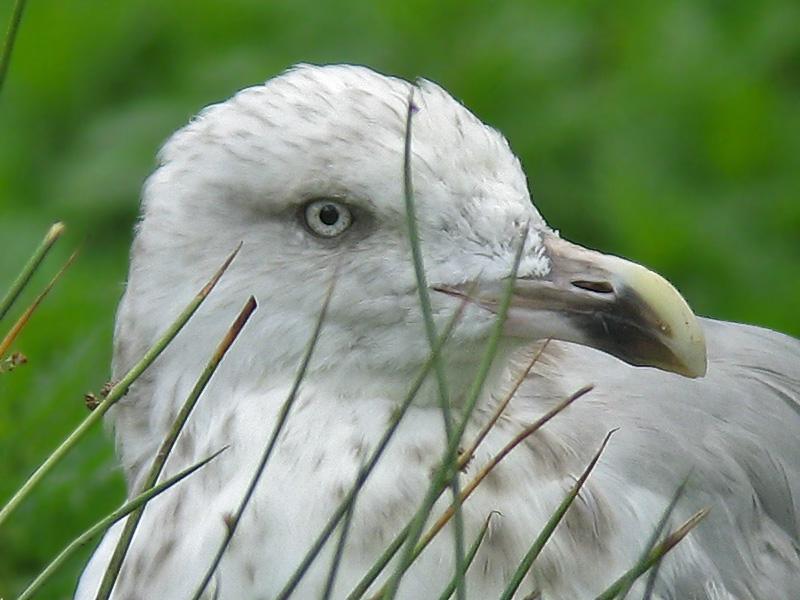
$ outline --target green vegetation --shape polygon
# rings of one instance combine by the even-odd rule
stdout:
[[[699,313],[762,324],[800,336],[800,110],[800,5],[792,0],[645,3],[509,2],[340,1],[276,0],[187,1],[59,2],[45,0],[27,5],[0,104],[0,292],[5,292],[52,222],[63,219],[69,227],[6,320],[13,322],[79,244],[82,252],[13,345],[31,361],[0,377],[0,502],[9,497],[57,444],[86,416],[83,392],[99,389],[107,379],[114,309],[121,292],[140,185],[154,164],[154,152],[164,139],[206,103],[223,99],[240,87],[260,82],[296,62],[356,62],[408,78],[423,75],[440,83],[484,119],[506,133],[529,174],[538,208],[569,239],[645,262],[671,279]],[[95,428],[0,530],[0,596],[16,594],[68,541],[121,503],[123,489],[106,435]],[[69,597],[86,551],[56,577],[41,597]],[[0,32],[12,17],[12,1],[0,1]]]

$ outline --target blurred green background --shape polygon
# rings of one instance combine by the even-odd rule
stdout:
[[[336,1],[174,0],[170,2],[38,0],[28,6],[0,108],[0,287],[9,283],[51,222],[64,219],[71,229],[36,280],[38,288],[75,246],[82,245],[80,258],[14,347],[27,353],[31,363],[0,377],[0,499],[6,498],[41,459],[84,415],[83,392],[98,389],[107,378],[114,309],[123,285],[140,184],[152,168],[154,153],[167,136],[201,107],[274,75],[295,62],[354,62],[406,77],[425,76],[442,84],[484,120],[506,133],[528,172],[538,209],[567,238],[646,263],[671,279],[700,314],[755,323],[800,335],[800,4],[794,0],[749,1],[607,2]],[[0,533],[0,597],[10,597],[77,532],[121,500],[123,490],[107,437],[99,429],[55,472]],[[68,567],[42,597],[68,598],[85,556]],[[12,2],[0,0],[0,22],[7,23]]]

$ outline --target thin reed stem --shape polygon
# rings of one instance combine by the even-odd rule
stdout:
[[[519,374],[512,385],[509,391],[498,405],[492,416],[481,429],[469,447],[464,450],[459,458],[459,464],[464,467],[472,458],[477,448],[495,425],[502,414],[545,350],[550,341],[548,338],[539,349],[534,354],[531,360]]]
[[[33,597],[57,570],[78,551],[98,535],[104,532],[114,524],[150,501],[213,460],[229,447],[225,446],[210,456],[181,471],[163,482],[147,490],[134,498],[96,523],[76,538],[62,550],[17,598],[17,600],[28,600]]]
[[[362,469],[358,473],[351,489],[333,513],[296,569],[275,600],[287,600],[321,551],[325,544],[336,527],[356,498],[372,471],[378,463],[392,438],[399,424],[428,375],[433,367],[434,355],[440,352],[443,346],[448,339],[464,311],[467,301],[462,301],[441,335],[435,348],[410,387],[404,399],[394,412],[389,425]]]
[[[77,256],[77,251],[71,254],[67,261],[17,320],[5,337],[0,343],[0,357],[2,357],[8,350],[24,327],[26,326],[33,314],[74,261]]]
[[[321,332],[335,286],[336,276],[335,272],[322,305],[315,327],[300,365],[292,387],[288,396],[281,408],[275,427],[242,499],[234,515],[225,521],[226,527],[225,535],[211,563],[193,596],[193,600],[200,600],[212,578],[240,523],[242,516],[250,501],[271,457],[279,436],[287,421],[292,408],[298,396],[300,388]]]
[[[21,293],[52,247],[64,232],[65,228],[63,223],[57,222],[51,226],[40,244],[29,259],[0,302],[0,321],[3,319]],[[17,5],[25,3],[18,0]],[[3,81],[0,77],[0,87]]]
[[[383,596],[385,600],[391,600],[396,594],[402,577],[414,560],[414,551],[432,507],[439,495],[438,486],[448,478],[457,461],[458,446],[482,391],[498,350],[505,320],[509,308],[517,274],[526,240],[528,231],[526,226],[520,240],[503,296],[500,301],[494,326],[475,377],[467,394],[461,421],[455,433],[450,439],[442,461],[433,478],[412,523],[398,566],[389,581]]]
[[[679,485],[651,535],[644,547],[639,558],[638,562],[644,561],[658,542],[659,537],[666,528],[670,518],[677,504],[685,491],[685,489],[691,475],[691,471]],[[658,571],[662,562],[658,560],[650,570],[644,594],[642,600],[647,600],[652,595],[652,591]],[[630,578],[618,595],[618,600],[624,600],[629,592],[635,580]]]
[[[427,337],[431,350],[436,346],[437,336],[422,253],[415,206],[411,167],[412,117],[417,109],[413,103],[414,86],[410,87],[407,108],[404,144],[403,175],[406,218],[418,293]],[[455,508],[454,535],[457,590],[457,600],[466,600],[466,586],[463,575],[465,558],[463,517],[460,505],[459,470],[453,470],[450,482],[452,497]],[[443,357],[436,354],[434,366],[439,393],[438,397],[443,419],[445,434],[449,443],[454,433],[450,405],[450,397],[445,372]]]
[[[229,256],[217,272],[192,300],[156,342],[146,351],[144,355],[109,392],[103,400],[44,461],[6,503],[0,511],[0,526],[44,478],[103,416],[109,409],[125,395],[132,384],[160,355],[197,310],[222,276],[240,249],[241,243],[235,251]]]
[[[322,596],[322,600],[330,600],[334,588],[336,577],[343,555],[356,502],[349,503],[341,525],[341,532],[336,546],[327,578],[325,588]]]
[[[552,514],[546,523],[543,529],[534,541],[518,566],[505,590],[500,596],[500,600],[511,600],[535,561],[572,504],[594,468],[607,445],[612,435],[617,430],[612,430],[605,437],[601,445],[583,472],[564,499]]]
[[[493,510],[486,519],[476,538],[467,553],[465,558],[466,568],[469,569],[473,562],[481,545],[484,540],[490,524],[491,518],[495,515],[499,515],[499,513]],[[457,584],[455,575],[438,599],[441,600],[449,600],[456,588]]]
[[[593,386],[585,386],[561,402],[533,423],[526,427],[503,447],[476,475],[462,490],[460,499],[462,504],[466,501],[493,469],[514,449],[528,437],[537,431],[554,417],[578,399],[593,389]],[[362,596],[394,556],[407,537],[411,524],[410,522],[396,537],[350,594],[347,600],[356,600]],[[453,507],[451,504],[421,538],[414,551],[414,561],[427,546],[443,528],[453,515]],[[379,591],[372,596],[371,600],[378,600],[386,592],[386,584]],[[460,470],[468,463],[468,457],[463,453],[458,464]],[[439,495],[445,490],[442,486]]]
[[[251,296],[217,347],[177,415],[154,458],[150,469],[143,483],[141,492],[154,487],[179,436],[207,385],[224,357],[257,307],[255,299]],[[133,512],[127,520],[106,570],[96,597],[97,600],[108,600],[119,575],[123,562],[132,542],[136,530],[142,518],[146,506],[141,506]]]
[[[693,515],[679,527],[669,534],[663,541],[656,545],[644,560],[640,561],[618,579],[594,600],[614,600],[624,588],[629,580],[635,580],[659,561],[700,523],[707,515],[710,509],[704,508]]]
[[[2,91],[9,68],[11,59],[21,23],[23,14],[26,4],[26,0],[16,0],[13,8],[11,17],[0,55],[0,93]]]

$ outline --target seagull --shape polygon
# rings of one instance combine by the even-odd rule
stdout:
[[[213,350],[248,295],[260,304],[207,387],[165,465],[163,479],[227,446],[227,452],[147,505],[114,587],[112,598],[190,599],[213,561],[288,397],[329,292],[328,310],[297,396],[270,460],[203,597],[222,600],[276,598],[354,482],[431,353],[409,241],[403,172],[410,94],[414,104],[408,164],[432,320],[437,335],[461,312],[441,352],[441,370],[454,420],[458,419],[509,285],[514,286],[494,361],[464,433],[464,444],[475,437],[534,357],[534,366],[460,474],[461,488],[521,430],[588,383],[593,389],[510,452],[462,505],[464,538],[471,541],[492,513],[489,529],[466,575],[466,598],[498,599],[529,547],[611,430],[617,430],[578,496],[526,575],[514,598],[593,599],[636,562],[681,483],[687,483],[672,515],[673,525],[707,507],[709,516],[665,557],[656,575],[652,599],[761,600],[796,597],[800,581],[800,341],[766,329],[698,318],[668,281],[638,264],[571,244],[549,227],[532,203],[525,175],[507,140],[430,80],[411,82],[352,65],[298,66],[207,108],[167,141],[143,190],[127,285],[117,313],[112,371],[118,379],[145,353],[237,243],[242,249],[201,309],[109,415],[130,497],[136,496],[165,435]],[[428,375],[356,500],[331,598],[345,598],[397,533],[412,519],[448,444],[436,376]],[[452,522],[437,536],[400,579],[397,599],[437,599],[456,572]],[[120,524],[108,531],[81,577],[75,598],[94,599],[121,530]],[[297,586],[291,598],[322,598],[336,543],[330,540]],[[398,564],[392,561],[364,598],[376,592]],[[436,516],[453,501],[448,489],[432,508]],[[641,597],[646,581],[637,581],[630,597]]]

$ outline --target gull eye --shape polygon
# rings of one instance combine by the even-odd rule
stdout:
[[[304,212],[304,216],[306,224],[311,231],[320,237],[331,238],[339,235],[349,228],[352,223],[352,214],[349,208],[343,204],[333,200],[322,199],[313,201],[306,205]]]

